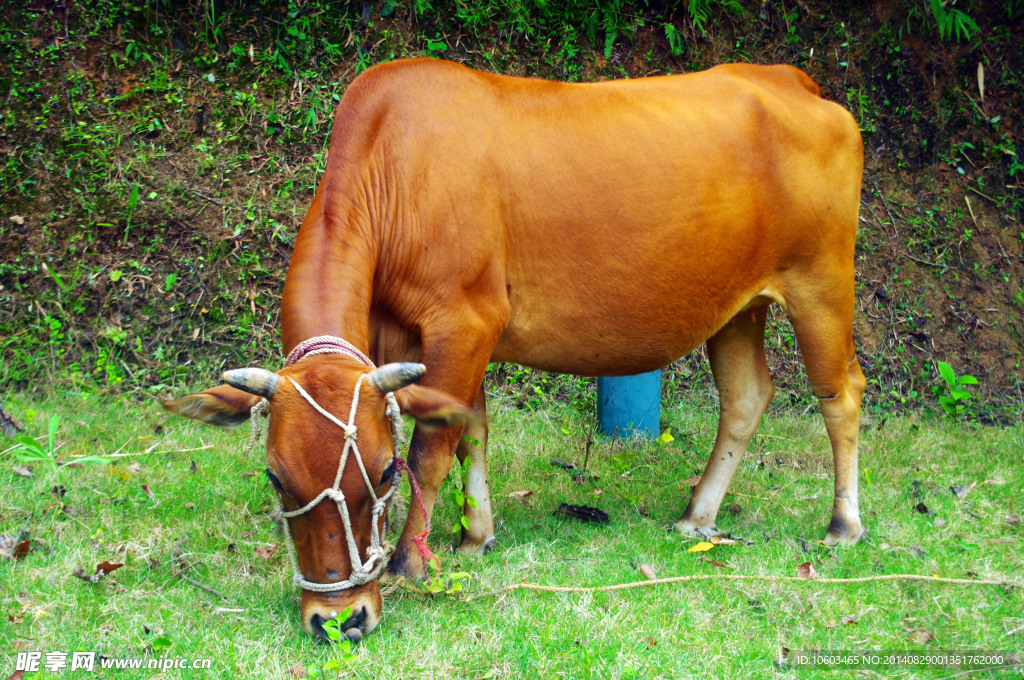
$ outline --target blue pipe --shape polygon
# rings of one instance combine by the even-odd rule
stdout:
[[[637,435],[656,438],[659,434],[660,422],[660,400],[661,370],[656,370],[636,375],[619,377],[601,377],[597,378],[598,404],[598,419],[601,430],[607,435],[627,438]]]

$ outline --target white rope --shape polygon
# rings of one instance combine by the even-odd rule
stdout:
[[[285,536],[285,544],[293,572],[293,580],[302,589],[313,592],[331,592],[347,589],[376,580],[386,564],[391,546],[381,538],[380,521],[383,516],[385,523],[400,477],[400,471],[396,465],[389,490],[379,498],[366,470],[357,443],[357,427],[355,421],[362,385],[369,373],[364,373],[359,377],[354,390],[348,422],[344,423],[320,405],[292,377],[286,377],[304,399],[318,412],[344,432],[344,443],[333,486],[325,489],[306,505],[294,511],[286,511],[280,498],[272,517],[281,523]],[[299,567],[290,528],[290,519],[312,511],[324,498],[330,498],[337,506],[343,525],[352,568],[349,578],[336,582],[320,583],[306,580]],[[350,452],[354,452],[353,456],[372,501],[370,544],[367,549],[365,560],[361,558],[352,528],[346,500],[340,484]],[[394,457],[399,457],[400,447],[405,441],[399,406],[393,392],[385,394],[387,406],[385,414],[390,420],[394,443]],[[247,452],[263,437],[262,415],[270,403],[263,399],[251,408],[251,432]],[[310,351],[293,359],[295,352],[289,358],[289,364],[309,355],[333,352],[352,355],[346,348],[332,349],[328,347]],[[301,344],[308,345],[326,340],[341,342],[333,345],[350,345],[341,339],[322,336]],[[367,365],[374,366],[366,358]]]

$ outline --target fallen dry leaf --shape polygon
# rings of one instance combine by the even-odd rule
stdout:
[[[96,573],[102,576],[110,573],[124,566],[124,563],[112,563],[108,561],[104,561],[96,564]]]
[[[126,468],[133,473],[139,473],[141,470],[141,466],[139,462],[134,462]]]
[[[594,496],[598,496],[602,495],[603,491],[603,490],[599,488],[597,488],[590,494]]]
[[[278,545],[271,545],[268,549],[258,546],[254,548],[254,553],[258,556],[267,559],[274,555],[278,549]]]
[[[651,580],[656,579],[656,574],[654,570],[650,565],[646,564],[642,564],[639,568],[640,572],[647,578]]]
[[[78,567],[71,573],[76,577],[86,582],[96,583],[113,571],[123,566],[123,563],[112,563],[108,561],[104,561],[97,564],[94,573],[88,574],[82,567]]]
[[[31,550],[30,539],[25,539],[16,545],[13,550],[12,556],[16,559],[23,559]]]
[[[811,562],[808,561],[798,565],[797,572],[798,577],[808,579],[814,579],[819,578],[819,575],[814,568]]]
[[[654,636],[648,636],[647,641],[647,647],[648,649],[652,649],[657,645],[657,641],[652,637]]]
[[[1017,526],[1020,524],[1020,520],[1019,515],[1015,514],[1010,514],[1004,519],[1005,523],[1011,526]]]
[[[728,545],[730,546],[739,545],[739,542],[733,539],[721,537],[722,536],[711,536],[711,542],[716,545]]]
[[[858,624],[858,617],[855,615],[846,615],[841,618],[842,624],[847,626],[856,625]]]
[[[515,491],[508,494],[508,498],[513,498],[521,500],[531,496],[534,492],[527,490],[522,491]]]
[[[837,625],[836,619],[832,618],[825,624],[826,629],[835,629]]]
[[[298,678],[302,678],[306,676],[306,671],[301,663],[298,663],[286,670],[287,674],[293,677]]]
[[[702,541],[690,547],[687,551],[689,553],[702,552],[710,550],[715,546],[712,542]]]
[[[12,471],[17,475],[24,477],[31,478],[35,477],[35,476],[30,467],[13,466]]]
[[[150,498],[155,503],[157,499],[156,498],[155,494],[147,484],[143,484],[141,488]]]
[[[717,560],[710,558],[706,556],[702,556],[704,560],[712,565],[720,568],[735,569],[735,565],[727,563],[723,563]]]
[[[990,480],[985,480],[980,484],[985,485],[1001,485],[1006,484],[1006,481],[1001,479],[988,479]]]
[[[726,510],[731,513],[737,515],[741,513],[742,509],[740,505],[736,503],[732,503],[726,506]]]
[[[688,486],[692,487],[696,487],[701,480],[701,476],[692,476],[683,481],[683,483]]]
[[[924,644],[936,638],[932,632],[922,628],[911,630],[909,636],[910,641],[916,644]]]
[[[25,223],[25,219],[23,216],[16,214],[9,216],[10,221],[18,225],[22,225]]]

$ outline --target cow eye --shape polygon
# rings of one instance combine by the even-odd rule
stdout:
[[[279,491],[283,492],[283,488],[279,479],[268,467],[266,470],[267,477],[274,488]]]
[[[395,471],[395,464],[393,461],[384,471],[378,486],[380,486],[388,482],[393,478]]]

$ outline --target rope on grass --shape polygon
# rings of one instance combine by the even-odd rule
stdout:
[[[767,576],[732,574],[696,574],[692,575],[662,578],[620,584],[601,586],[554,586],[531,583],[516,583],[488,592],[468,597],[467,601],[497,596],[504,593],[520,590],[567,593],[593,593],[632,589],[665,584],[711,580],[756,581],[775,583],[782,582],[792,582],[838,584],[889,581],[916,581],[957,585],[982,585],[1024,588],[1024,582],[989,579],[965,579],[930,576],[915,574],[894,574],[847,578],[809,578],[790,576]]]

